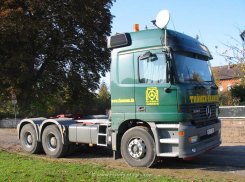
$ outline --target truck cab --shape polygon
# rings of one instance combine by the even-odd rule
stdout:
[[[190,158],[220,145],[220,129],[221,125],[218,116],[218,91],[213,78],[209,61],[212,57],[208,49],[196,39],[172,30],[152,29],[143,31],[114,35],[109,40],[109,47],[113,49],[112,54],[111,75],[112,131],[116,133],[113,145],[114,150],[125,148],[128,149],[122,153],[124,158],[128,158],[127,162],[133,165],[146,155],[146,145],[140,136],[133,136],[123,147],[121,144],[125,134],[129,129],[134,127],[146,130],[153,137],[157,157],[171,157]],[[167,37],[168,46],[163,45]],[[154,159],[149,163],[154,163]]]

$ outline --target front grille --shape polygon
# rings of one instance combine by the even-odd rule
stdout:
[[[207,104],[195,104],[183,105],[180,107],[181,111],[182,112],[186,113],[190,113],[192,116],[192,121],[191,119],[192,124],[198,127],[208,126],[209,125],[217,123],[218,121],[216,114],[216,109],[217,107],[215,103],[209,103]]]

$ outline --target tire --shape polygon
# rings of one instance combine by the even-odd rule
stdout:
[[[68,150],[68,145],[63,144],[62,139],[61,133],[56,125],[48,125],[44,130],[42,136],[42,144],[44,151],[48,156],[56,158],[62,157],[66,155]]]
[[[152,136],[149,132],[147,128],[143,127],[134,127],[125,132],[122,138],[121,143],[121,152],[122,156],[128,165],[132,166],[133,167],[149,167],[153,166],[155,162],[157,157],[156,156],[155,143]]]
[[[42,147],[41,142],[38,142],[37,138],[37,134],[35,130],[33,125],[31,124],[27,124],[23,126],[20,133],[20,141],[21,145],[24,150],[25,151],[32,154],[36,154],[41,152],[42,151]]]

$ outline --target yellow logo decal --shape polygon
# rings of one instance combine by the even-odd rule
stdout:
[[[146,105],[159,105],[159,96],[157,87],[148,87],[146,90]]]
[[[130,98],[132,99],[114,99],[113,98],[112,103],[134,103],[135,102],[134,98]]]
[[[203,103],[214,102],[218,102],[219,100],[219,96],[217,95],[205,95],[201,96],[189,96],[190,102],[193,103]]]

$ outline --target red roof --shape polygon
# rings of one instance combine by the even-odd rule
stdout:
[[[242,73],[241,65],[237,64],[233,64],[235,65],[228,65],[213,67],[212,69],[218,73],[218,76],[220,80],[224,80],[233,79],[242,78],[244,75],[243,71]]]

